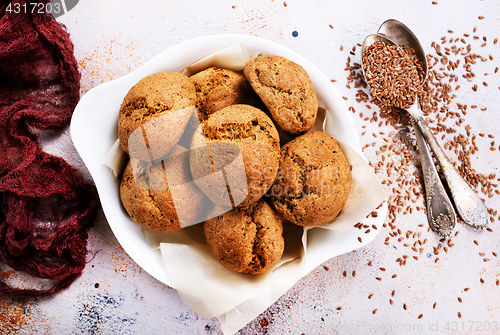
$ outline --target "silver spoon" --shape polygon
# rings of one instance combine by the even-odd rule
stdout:
[[[427,146],[418,127],[414,127],[417,140],[417,145],[419,149],[421,163],[424,180],[426,205],[427,207],[427,215],[430,227],[443,238],[450,236],[454,229],[456,224],[456,216],[451,202],[441,182],[433,162],[431,155]],[[365,58],[365,49],[372,44],[380,41],[389,44],[397,44],[390,39],[380,34],[373,34],[365,38],[362,47],[362,64]],[[423,65],[424,73],[424,81],[427,76],[427,65],[425,61]],[[416,100],[412,107],[416,107],[417,103]],[[366,78],[364,71],[364,66],[362,66],[363,74]]]
[[[434,153],[435,156],[447,183],[457,211],[463,222],[477,229],[484,229],[487,225],[487,219],[488,215],[486,207],[480,198],[470,187],[455,169],[438,143],[430,130],[423,117],[422,113],[415,104],[408,111],[417,125],[422,131],[424,137]],[[380,27],[378,32],[390,38],[399,45],[405,45],[413,48],[419,58],[427,68],[426,57],[424,51],[415,35],[402,23],[393,19],[384,22]]]
[[[448,185],[451,193],[458,213],[464,222],[475,228],[484,229],[487,224],[487,211],[485,205],[479,197],[470,187],[455,169],[439,145],[425,121],[416,101],[407,111],[414,121],[414,126],[419,129],[434,153],[440,167]],[[382,41],[392,44],[397,44],[387,37],[388,36],[395,40],[399,46],[403,44],[413,48],[423,64],[426,78],[427,74],[427,64],[425,54],[418,40],[408,28],[398,21],[394,20],[388,20],[382,24],[379,30],[379,34],[371,35],[365,39],[362,50],[362,56],[363,58],[365,48],[376,41]],[[439,180],[438,178],[431,178],[430,180]]]

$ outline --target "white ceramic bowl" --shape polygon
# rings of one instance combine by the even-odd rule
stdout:
[[[363,157],[354,123],[342,98],[330,81],[317,67],[295,52],[279,44],[253,36],[235,35],[215,35],[197,38],[178,44],[161,53],[133,72],[127,75],[94,88],[84,95],[75,110],[71,124],[71,137],[76,148],[92,176],[97,188],[104,213],[110,226],[118,241],[133,260],[148,273],[166,285],[173,286],[165,274],[161,254],[147,243],[140,226],[132,221],[121,204],[119,194],[119,182],[102,163],[108,151],[117,139],[117,123],[119,109],[124,97],[130,88],[142,78],[150,74],[162,71],[181,71],[187,66],[205,56],[237,43],[243,43],[251,56],[259,52],[282,56],[299,64],[307,71],[317,92],[319,103],[329,111],[328,118],[334,126],[330,134],[340,141],[348,145]],[[313,256],[314,262],[308,262],[304,271],[304,275],[323,262],[337,255],[351,251],[369,243],[378,233],[374,230],[368,234],[363,234],[363,243],[358,242],[359,231],[356,227],[339,231],[322,230],[318,233],[309,232],[308,254]],[[368,219],[367,223],[381,226],[387,214],[386,203],[379,211],[378,217]]]

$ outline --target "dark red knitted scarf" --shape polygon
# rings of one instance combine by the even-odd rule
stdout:
[[[58,280],[56,285],[49,289],[39,290],[10,287],[6,282],[0,281],[0,295],[20,296],[25,295],[39,296],[52,294],[70,285],[81,273],[85,265],[87,232],[93,221],[98,203],[95,188],[85,183],[79,173],[61,158],[45,153],[37,143],[36,130],[59,129],[69,124],[72,113],[79,99],[80,75],[69,36],[64,27],[47,14],[6,12],[8,2],[2,0],[0,4],[0,200],[2,205],[0,215],[0,260],[17,271],[24,271],[35,277]],[[26,3],[29,9],[29,1],[20,0],[11,3]],[[50,0],[38,1],[46,3]]]

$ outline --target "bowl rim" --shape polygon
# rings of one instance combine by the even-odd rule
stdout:
[[[291,49],[275,42],[255,36],[235,34],[220,34],[199,37],[187,40],[168,48],[128,74],[97,86],[88,91],[82,98],[76,107],[71,121],[70,132],[74,145],[94,180],[105,216],[116,238],[125,251],[142,269],[161,282],[171,287],[175,288],[166,276],[160,253],[148,244],[140,227],[129,218],[116,194],[116,181],[111,180],[112,174],[102,163],[105,155],[117,138],[117,130],[118,110],[125,95],[134,84],[147,75],[162,71],[182,71],[185,67],[209,54],[238,43],[244,44],[251,56],[259,52],[275,54],[289,59],[302,66],[310,76],[318,96],[319,105],[334,111],[329,117],[333,117],[338,126],[334,137],[339,141],[347,144],[364,159],[354,122],[341,96],[327,77],[312,63]],[[317,262],[307,262],[302,277],[323,262],[333,257],[359,248],[371,242],[379,232],[373,231],[363,237],[363,242],[354,245],[347,243],[336,246],[340,251],[335,255],[323,255],[317,250]],[[377,218],[370,218],[370,224],[374,223],[381,226],[388,212],[387,200],[385,201]],[[355,239],[357,235],[356,229],[350,229],[345,239]],[[115,116],[111,115],[109,109],[117,106]],[[124,211],[128,219],[119,223]],[[143,240],[135,238],[139,233]],[[114,188],[116,197],[110,192]],[[115,131],[110,133],[111,126]],[[94,130],[89,133],[89,128]],[[111,122],[114,116],[115,122]]]

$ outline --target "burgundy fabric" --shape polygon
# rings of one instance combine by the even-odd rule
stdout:
[[[0,295],[18,296],[23,295],[50,295],[68,286],[81,274],[85,265],[87,232],[93,221],[98,204],[95,188],[85,183],[79,173],[61,158],[45,153],[37,143],[36,130],[58,129],[69,124],[72,113],[79,99],[80,75],[69,36],[64,27],[47,14],[6,12],[8,2],[1,0],[0,5],[0,200],[2,205],[0,215],[0,260],[18,271],[24,271],[32,276],[58,280],[57,284],[51,288],[42,290],[10,287],[5,281],[0,281]],[[11,1],[21,5],[30,1]],[[37,1],[47,3],[49,0]]]

